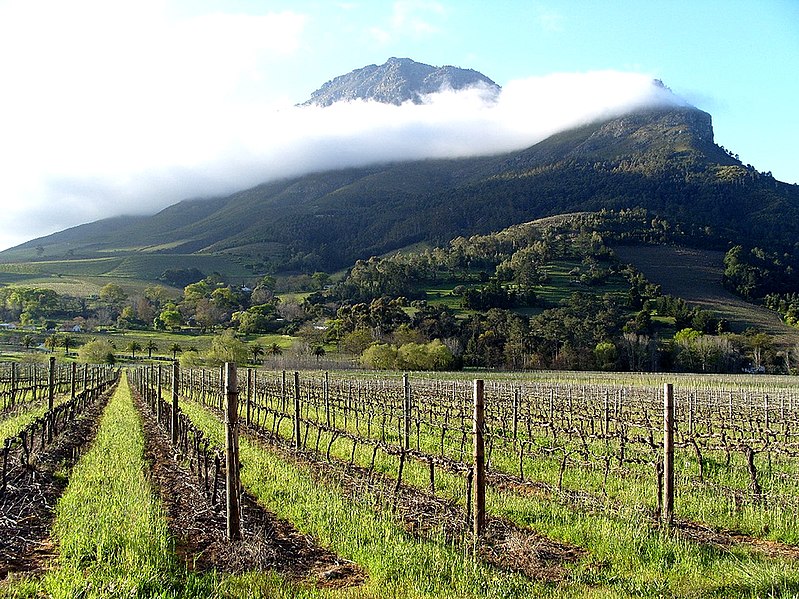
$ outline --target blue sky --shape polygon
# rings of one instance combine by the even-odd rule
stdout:
[[[6,219],[0,225],[0,249],[76,224],[122,213],[152,212],[184,198],[230,192],[276,176],[364,161],[364,155],[391,158],[435,156],[501,151],[534,143],[553,128],[647,101],[646,81],[658,77],[679,96],[713,115],[716,141],[759,169],[787,182],[799,183],[797,98],[799,94],[799,0],[723,1],[430,1],[426,0],[260,1],[146,0],[125,3],[102,0],[0,0],[0,79],[5,83],[0,102],[0,157],[7,171],[0,184]],[[393,56],[476,69],[506,88],[508,109],[490,115],[475,97],[444,98],[423,109],[395,111],[366,107],[300,113],[293,107],[328,79],[369,64],[379,64]]]

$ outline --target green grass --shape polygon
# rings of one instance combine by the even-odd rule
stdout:
[[[474,561],[470,554],[439,539],[417,539],[408,534],[388,512],[374,509],[375,499],[367,492],[352,496],[328,481],[323,485],[303,467],[285,460],[281,454],[242,438],[240,444],[243,484],[269,509],[292,522],[303,532],[311,535],[321,544],[364,567],[369,576],[363,588],[352,590],[355,597],[560,597],[565,595],[557,587],[527,580],[519,575],[502,572]],[[191,402],[183,402],[182,407],[195,423],[219,445],[223,439],[223,425],[216,417],[200,406]]]
[[[170,589],[175,589],[181,570],[177,560],[162,508],[153,495],[143,459],[144,438],[139,418],[133,406],[127,383],[124,378],[103,414],[97,438],[91,449],[73,470],[68,487],[57,506],[54,534],[58,541],[60,553],[58,568],[43,578],[42,585],[45,591],[55,596],[76,596],[83,590],[90,589],[99,596],[113,592],[119,595],[168,596]]]
[[[607,498],[603,500],[602,472],[588,468],[567,468],[563,487],[593,494],[599,499],[599,505],[576,505],[555,493],[528,495],[488,488],[488,511],[552,538],[586,548],[590,555],[574,570],[572,592],[591,595],[594,587],[603,587],[608,596],[719,596],[754,597],[766,593],[772,596],[792,596],[799,588],[799,569],[791,560],[771,560],[742,544],[723,551],[656,529],[650,519],[655,502],[654,475],[650,466],[630,467],[623,476],[613,475],[608,479]],[[751,505],[737,511],[731,502],[713,493],[713,485],[703,488],[690,485],[696,468],[690,464],[690,451],[678,451],[676,461],[679,473],[677,507],[678,516],[790,543],[797,543],[797,516],[792,510],[763,508]],[[774,459],[773,473],[761,475],[760,481],[767,493],[792,494],[791,481],[796,480],[795,463]],[[526,478],[557,486],[559,458],[538,455],[525,461]],[[436,492],[463,505],[465,499],[463,478],[437,469]],[[706,475],[715,485],[746,490],[748,483],[741,457],[733,458],[738,463],[732,474],[719,473],[714,477],[708,465]],[[402,481],[424,490],[428,485],[428,466],[407,462]],[[398,458],[378,452],[374,470],[390,477],[396,477]],[[496,447],[492,469],[514,472],[517,464],[513,454]],[[350,461],[353,442],[341,438],[332,444],[331,455],[343,461]],[[371,448],[360,443],[354,454],[356,464],[368,467],[371,460]],[[422,436],[422,450],[436,455],[439,439]],[[292,438],[291,419],[284,419],[279,432],[286,439]],[[387,427],[388,442],[398,443],[395,422]],[[328,446],[330,434],[322,433],[319,447],[323,453]],[[307,441],[310,448],[316,446],[316,431],[311,431]],[[757,464],[761,472],[766,473],[763,457]],[[373,436],[379,436],[379,427],[373,427]],[[718,457],[706,451],[707,460]],[[352,416],[349,429],[355,433]],[[271,417],[265,424],[270,429]]]
[[[143,458],[144,439],[139,418],[133,406],[128,387],[124,378],[103,414],[96,441],[72,471],[67,489],[57,504],[53,533],[59,548],[59,557],[55,568],[39,579],[27,579],[4,589],[13,596],[84,597],[133,596],[144,597],[169,597],[182,595],[185,573],[174,552],[174,543],[169,534],[163,510],[153,495]],[[197,589],[210,585],[193,577],[187,586]]]
[[[36,419],[44,415],[47,411],[47,400],[44,394],[37,400],[44,403],[30,406],[21,413],[13,413],[9,416],[0,414],[0,445],[6,439],[15,436],[24,428]],[[69,395],[58,395],[54,397],[54,407],[69,399]]]

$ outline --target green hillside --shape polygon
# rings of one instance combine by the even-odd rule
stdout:
[[[30,260],[35,251],[50,259],[86,258],[130,252],[176,255],[234,253],[263,270],[339,270],[359,259],[388,252],[419,242],[442,244],[459,235],[483,234],[529,220],[576,211],[642,207],[668,222],[671,232],[683,242],[724,249],[732,238],[794,253],[799,233],[799,186],[783,184],[739,161],[714,143],[710,114],[688,107],[644,111],[562,132],[530,148],[506,155],[464,159],[416,161],[319,173],[269,183],[222,198],[181,202],[151,217],[102,221],[39,239],[0,254],[2,261]]]

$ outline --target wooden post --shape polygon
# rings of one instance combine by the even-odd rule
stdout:
[[[404,425],[404,435],[403,446],[406,451],[410,448],[411,413],[411,391],[409,378],[407,372],[403,376],[404,399],[403,403]]]
[[[673,385],[667,382],[664,386],[664,441],[663,476],[663,508],[662,519],[663,523],[669,526],[673,523],[674,511],[674,408]]]
[[[281,379],[281,409],[284,414],[286,411],[287,394],[286,387],[286,371],[283,369]]]
[[[331,425],[330,412],[330,406],[329,383],[329,374],[326,370],[325,374],[323,391],[325,412],[326,425],[329,429]]]
[[[76,396],[76,387],[77,369],[77,365],[74,361],[71,365],[71,369],[70,388],[71,386],[70,395],[71,399],[74,399]]]
[[[14,361],[11,364],[11,384],[10,397],[12,406],[15,403],[16,399],[17,371],[17,365]]]
[[[474,509],[473,530],[475,537],[479,538],[483,534],[485,527],[485,465],[484,432],[484,381],[477,378],[474,382],[474,425],[473,429],[474,435],[474,483],[473,487],[474,499],[473,503]]]
[[[226,500],[227,522],[227,538],[233,541],[241,539],[239,503],[239,462],[238,439],[238,390],[236,364],[227,362],[224,366],[225,375],[224,380],[226,401],[225,418],[226,464]]]
[[[179,363],[176,361],[173,362],[172,383],[172,403],[171,426],[171,441],[173,445],[176,445],[178,441],[178,390],[180,373],[179,370]]]
[[[49,359],[48,386],[48,411],[52,411],[54,406],[55,382],[55,367],[56,359],[53,355]]]
[[[514,441],[518,440],[518,421],[520,402],[520,388],[516,387],[514,391],[513,407],[512,418],[512,432]]]
[[[295,446],[297,449],[301,449],[301,441],[302,443],[300,428],[301,430],[300,413],[301,408],[300,399],[300,391],[299,374],[296,370],[294,373],[294,430]]]
[[[156,406],[155,404],[156,412],[156,418],[159,425],[160,426],[162,408],[161,404],[163,381],[162,367],[159,363],[157,373],[157,385]]]
[[[247,368],[247,379],[246,400],[245,421],[246,425],[250,427],[251,421],[251,409],[253,389],[253,372],[251,368]]]
[[[53,434],[54,416],[53,412],[54,406],[55,384],[55,368],[56,358],[52,355],[49,359],[48,386],[48,421],[47,425],[48,431],[47,436],[48,442],[52,442]]]

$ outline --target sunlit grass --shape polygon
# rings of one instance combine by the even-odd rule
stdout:
[[[375,510],[375,499],[367,491],[354,497],[330,481],[321,482],[313,477],[305,467],[285,460],[281,454],[241,438],[242,482],[266,507],[294,523],[301,531],[312,535],[320,544],[361,565],[367,572],[369,577],[363,588],[352,590],[353,597],[528,597],[564,596],[562,590],[555,586],[527,580],[520,575],[504,573],[474,561],[469,551],[451,545],[440,539],[418,539],[407,533],[387,510]],[[182,406],[193,422],[211,436],[215,443],[221,444],[223,439],[223,424],[204,408],[192,402],[183,402]]]

